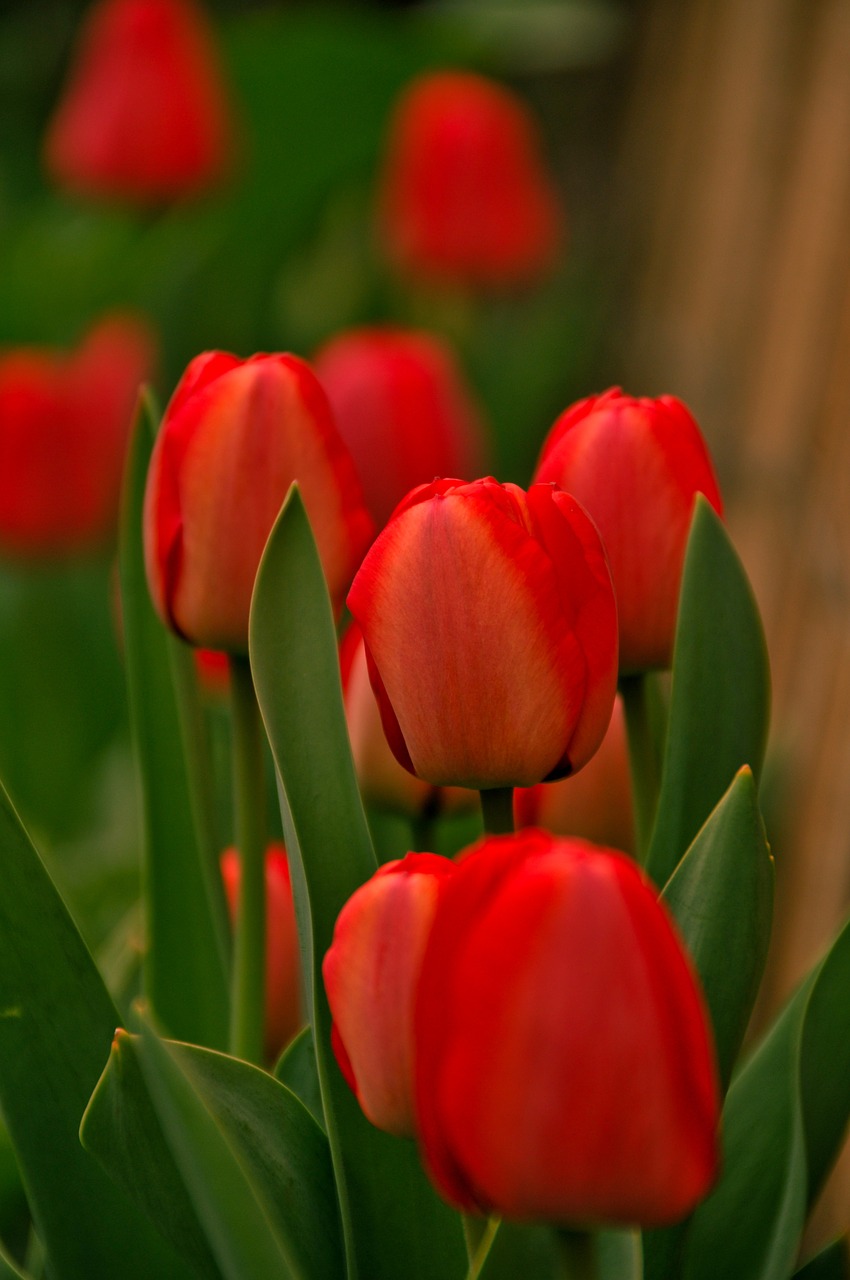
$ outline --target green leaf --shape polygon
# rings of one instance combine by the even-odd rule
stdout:
[[[662,893],[675,918],[702,982],[713,1025],[722,1089],[728,1086],[760,984],[769,944],[773,904],[773,866],[759,810],[754,780],[749,768],[742,768],[706,822]]]
[[[762,626],[755,600],[739,559],[718,516],[703,497],[698,497],[689,539],[683,575],[674,654],[670,710],[660,798],[646,866],[657,885],[663,885],[741,766],[749,765],[758,779],[765,749],[770,703],[769,669]]]
[[[481,1242],[469,1271],[469,1280],[513,1280],[522,1275],[539,1280],[558,1280],[562,1273],[559,1251],[554,1230],[548,1227],[492,1220],[486,1225]],[[625,1276],[621,1280],[631,1280]]]
[[[155,613],[148,594],[141,535],[144,488],[154,434],[152,405],[143,397],[138,413],[126,473],[120,548],[121,593],[132,731],[140,775],[145,841],[144,889],[147,941],[144,969],[144,989],[159,1020],[169,1033],[183,1039],[222,1048],[227,1042],[229,1001],[226,962],[226,928],[220,878],[195,820],[205,806],[192,800],[193,760],[191,718],[178,714],[176,672],[182,699],[188,699],[185,664],[190,658],[166,632]]]
[[[850,1275],[846,1241],[842,1239],[832,1243],[822,1250],[795,1273],[794,1280],[847,1280]]]
[[[274,1070],[274,1077],[288,1087],[302,1102],[320,1126],[324,1128],[325,1121],[322,1106],[322,1100],[311,1027],[307,1026],[303,1028],[282,1053]]]
[[[724,1151],[722,1175],[714,1192],[694,1215],[686,1246],[684,1275],[687,1280],[707,1280],[718,1275],[734,1275],[737,1280],[785,1280],[792,1270],[807,1209],[817,1195],[840,1148],[850,1111],[850,927],[847,923],[824,958],[812,971],[734,1080],[728,1095],[723,1121]],[[746,1231],[729,1230],[734,1222],[747,1223]]]
[[[0,1245],[0,1280],[30,1280],[28,1274],[18,1267],[3,1249]]]
[[[119,1017],[82,940],[4,792],[0,789],[0,994],[0,1105],[27,1189],[36,1228],[46,1248],[52,1280],[151,1280],[183,1280],[190,1274],[146,1220],[78,1142],[79,1122],[108,1052]]]
[[[261,1266],[280,1255],[281,1274],[313,1280],[334,1280],[342,1271],[342,1248],[332,1169],[326,1137],[298,1099],[269,1075],[235,1058],[200,1048],[159,1041],[148,1029],[141,1039],[121,1034],[84,1120],[83,1139],[98,1154],[112,1174],[135,1195],[160,1228],[205,1277],[239,1277],[238,1266]],[[240,1214],[259,1237],[245,1239]]]
[[[413,1145],[381,1133],[366,1121],[333,1058],[330,1041],[331,1020],[321,978],[321,962],[330,944],[337,916],[350,895],[377,869],[351,758],[342,700],[337,646],[331,607],[316,547],[297,487],[293,487],[268,542],[257,576],[250,623],[250,655],[257,693],[282,785],[285,838],[289,854],[318,1072],[341,1209],[349,1275],[368,1280],[430,1280],[435,1276],[463,1275],[464,1253],[459,1219],[437,1197],[426,1181]]]

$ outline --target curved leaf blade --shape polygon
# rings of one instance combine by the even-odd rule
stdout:
[[[221,886],[213,872],[209,852],[202,849],[193,804],[189,757],[192,735],[178,709],[177,694],[186,697],[189,657],[166,632],[155,613],[148,594],[141,537],[144,489],[154,435],[153,412],[149,400],[143,397],[138,410],[125,476],[119,552],[122,607],[131,726],[140,777],[145,849],[144,883],[147,947],[144,959],[144,989],[163,1026],[175,1037],[221,1048],[228,1042],[228,1001],[226,923]]]
[[[770,679],[765,641],[758,609],[742,565],[718,516],[704,498],[697,496],[682,580],[674,655],[671,699],[660,796],[647,862],[648,872],[659,886],[665,884],[702,825],[743,765],[749,765],[758,779],[765,750],[770,704]]]
[[[0,877],[0,1106],[18,1159],[38,1233],[46,1247],[51,1274],[58,1280],[113,1280],[118,1273],[127,1280],[185,1280],[190,1273],[143,1216],[78,1142],[79,1121],[102,1069],[119,1017],[82,939],[5,794],[0,787],[0,851],[4,873]]]
[[[311,1027],[307,1026],[293,1039],[281,1055],[274,1071],[275,1078],[288,1087],[300,1099],[322,1129],[325,1122],[322,1107],[322,1101]]]
[[[256,689],[281,783],[285,838],[289,854],[318,1072],[340,1203],[349,1275],[368,1280],[428,1280],[435,1275],[463,1275],[464,1253],[459,1219],[437,1197],[426,1180],[413,1145],[381,1133],[367,1122],[334,1061],[330,1040],[331,1020],[321,978],[321,962],[331,942],[337,916],[348,898],[377,867],[352,763],[342,701],[337,645],[331,607],[315,543],[297,486],[293,487],[269,539],[256,579],[250,625],[250,654]]]
[[[767,956],[773,909],[773,866],[758,806],[755,784],[751,771],[746,767],[739,772],[697,836],[661,894],[672,911],[699,974],[712,1019],[721,1084],[728,1087],[757,994]]]

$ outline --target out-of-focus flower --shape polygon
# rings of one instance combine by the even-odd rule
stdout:
[[[626,731],[622,700],[617,696],[606,734],[597,752],[583,769],[575,776],[525,789],[519,788],[514,792],[514,810],[517,827],[539,826],[559,836],[575,836],[632,854],[635,846],[634,821]]]
[[[558,418],[543,446],[534,479],[540,482],[553,482],[567,489],[584,505],[598,527],[608,555],[617,598],[620,633],[620,668],[625,673],[670,665],[684,556],[696,494],[702,493],[719,513],[723,506],[707,447],[689,410],[675,397],[634,399],[616,388],[576,403]]]
[[[455,867],[450,860],[427,853],[410,853],[403,859],[386,864],[349,899],[337,920],[333,941],[323,961],[323,977],[333,1020],[332,1043],[340,1067],[369,1121],[389,1132],[401,1135],[413,1133],[413,1019],[414,995],[423,953],[440,892]]]
[[[436,787],[421,780],[400,764],[391,751],[381,721],[381,715],[369,677],[363,638],[355,622],[347,630],[340,647],[340,657],[345,711],[355,768],[364,799],[379,808],[398,812],[412,819],[455,813],[479,806],[479,797],[477,791],[455,787]]]
[[[379,203],[379,223],[382,246],[399,271],[419,281],[489,287],[510,286],[534,280],[552,265],[562,237],[563,216],[555,188],[545,169],[535,122],[522,100],[505,87],[473,73],[452,71],[425,74],[411,84],[395,107],[383,169]]]
[[[436,335],[388,327],[354,329],[332,339],[316,356],[315,369],[329,396],[338,427],[355,460],[370,510],[378,525],[384,525],[397,504],[413,487],[447,474],[472,479],[484,470],[484,434],[480,412],[450,348]]]
[[[554,485],[534,485],[528,492],[487,478],[468,484],[446,479],[418,488],[401,504],[368,553],[349,592],[348,604],[364,635],[370,674],[389,744],[400,763],[431,784],[487,788],[529,785],[578,770],[596,750],[607,728],[615,691],[617,658],[616,608],[606,558],[595,528],[581,506]]]
[[[288,860],[283,845],[271,843],[266,852],[266,1004],[264,1042],[267,1061],[274,1060],[303,1024],[301,1008],[299,948]],[[241,875],[239,855],[235,848],[229,848],[221,855],[221,867],[231,918],[235,920],[238,910]]]
[[[67,86],[48,128],[44,151],[47,170],[56,183],[82,195],[157,204],[198,192],[218,180],[229,162],[231,143],[230,111],[213,40],[202,9],[191,0],[101,0],[92,7],[80,35]]]
[[[559,840],[539,830],[487,839],[461,861],[439,897],[421,968],[414,1019],[416,1124],[425,1162],[440,1191],[458,1208],[499,1213],[509,1217],[574,1223],[663,1225],[681,1219],[705,1196],[716,1174],[719,1106],[715,1064],[704,1007],[689,961],[653,888],[632,860],[581,841]]]
[[[197,648],[194,652],[196,670],[201,687],[205,692],[213,697],[223,696],[229,688],[229,659],[227,654],[221,651],[209,649]]]
[[[265,543],[293,480],[299,483],[332,597],[338,607],[371,536],[373,525],[364,506],[354,465],[335,428],[326,395],[308,364],[293,355],[257,355],[245,361],[227,353],[209,352],[196,357],[187,368],[167,408],[151,460],[144,509],[144,543],[148,581],[155,606],[166,624],[197,646],[239,652],[247,651],[249,607],[256,573]]]
[[[128,313],[111,313],[95,324],[72,353],[40,348],[17,348],[0,355],[0,545],[5,552],[24,557],[45,557],[79,552],[105,540],[113,530],[118,506],[123,465],[134,406],[140,385],[152,375],[156,340],[146,322]]]

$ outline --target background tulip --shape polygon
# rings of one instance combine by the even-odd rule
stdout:
[[[265,1052],[267,1061],[273,1061],[299,1029],[303,1021],[301,1009],[299,948],[288,860],[283,845],[271,843],[266,852],[266,973]],[[237,917],[241,874],[239,854],[235,848],[229,848],[221,855],[221,869],[231,917],[234,921]]]
[[[616,388],[576,403],[559,417],[544,444],[534,479],[554,482],[569,490],[588,510],[599,530],[607,551],[617,598],[620,633],[620,665],[623,672],[670,665],[682,569],[695,496],[701,492],[719,513],[723,506],[709,455],[697,424],[686,407],[674,397],[664,396],[656,400],[631,398]]]
[[[412,819],[436,816],[478,807],[479,799],[477,791],[454,787],[435,787],[420,779],[400,765],[390,749],[381,721],[380,711],[370,682],[363,638],[356,624],[352,623],[347,630],[340,648],[340,657],[345,711],[354,764],[364,799],[377,807],[403,814]]]
[[[470,480],[483,470],[484,436],[480,412],[449,346],[432,334],[401,329],[372,327],[350,331],[334,338],[318,353],[314,366],[331,402],[337,425],[354,458],[370,510],[378,525],[383,526],[400,500],[417,485],[430,482],[435,476],[456,475]]]
[[[440,894],[455,866],[450,860],[428,853],[410,853],[403,859],[386,864],[349,899],[338,918],[332,944],[323,961],[323,979],[333,1019],[333,1046],[339,1065],[368,1119],[378,1127],[397,1135],[413,1133],[413,1003],[422,957]]]
[[[367,555],[348,596],[349,606],[364,635],[371,676],[388,740],[400,763],[433,784],[488,788],[530,785],[544,778],[563,776],[581,767],[600,743],[610,717],[616,682],[616,609],[604,552],[593,524],[574,500],[554,486],[536,485],[527,491],[489,479],[466,484],[447,479],[416,489],[398,509]]]
[[[144,530],[146,564],[152,599],[165,622],[191,642],[207,647],[240,652],[246,650],[249,607],[255,575],[265,543],[293,480],[299,482],[332,596],[338,605],[371,536],[372,523],[363,505],[354,466],[335,428],[326,396],[308,364],[292,355],[259,355],[244,361],[224,352],[203,353],[190,363],[167,408],[152,457],[145,499]]]
[[[517,827],[539,826],[557,835],[578,837],[632,854],[636,844],[625,720],[622,701],[619,695],[615,700],[609,727],[599,748],[590,761],[577,775],[525,789],[519,787],[514,793],[514,810]]]
[[[218,179],[229,159],[230,137],[229,109],[216,54],[203,12],[192,0],[103,0],[92,7],[79,39],[66,89],[49,126],[45,142],[45,164],[54,181],[84,195],[156,203],[193,193]]]
[[[544,168],[536,126],[524,103],[508,89],[473,73],[451,71],[425,74],[412,84],[395,107],[384,164],[380,202],[380,232],[387,255],[401,271],[417,279],[477,286],[506,286],[534,279],[552,263],[560,240],[562,217],[554,187]]]
[[[415,1013],[417,1124],[425,1162],[440,1191],[459,1208],[583,1225],[610,1223],[665,1224],[685,1216],[708,1191],[716,1170],[719,1105],[713,1055],[702,1000],[687,958],[651,885],[630,859],[579,841],[557,839],[539,830],[484,841],[460,863],[439,901],[422,966]]]
[[[155,341],[148,324],[127,312],[106,315],[91,328],[75,351],[68,354],[41,348],[18,348],[0,356],[0,546],[14,555],[41,557],[75,552],[99,542],[110,534],[116,517],[127,438],[140,384],[153,374]]]

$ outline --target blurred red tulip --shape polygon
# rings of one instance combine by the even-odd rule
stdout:
[[[615,692],[617,659],[616,610],[605,554],[593,524],[573,499],[552,485],[534,485],[528,492],[487,478],[468,484],[446,479],[418,488],[401,504],[366,556],[349,593],[348,604],[364,635],[370,674],[389,743],[399,762],[430,784],[486,788],[526,785],[574,772],[589,759],[605,735]]]
[[[208,694],[213,697],[218,697],[226,694],[230,686],[229,675],[229,658],[227,654],[217,650],[197,648],[194,652],[196,670],[201,687]]]
[[[315,370],[329,396],[339,430],[354,458],[370,510],[378,526],[383,526],[400,500],[416,486],[447,474],[472,479],[484,469],[484,433],[480,412],[450,348],[438,337],[422,332],[377,327],[352,330],[335,337],[316,355]]]
[[[266,985],[265,1052],[267,1061],[273,1061],[302,1026],[299,948],[288,861],[283,845],[271,843],[266,852]],[[238,851],[230,847],[221,856],[221,867],[231,918],[235,920],[238,910],[241,870]]]
[[[45,141],[45,161],[49,174],[60,185],[83,195],[157,203],[196,193],[218,180],[229,162],[231,132],[228,104],[214,44],[203,10],[191,0],[100,0],[91,9],[80,36],[66,89],[50,124]]]
[[[112,533],[117,513],[125,451],[138,389],[153,373],[155,339],[147,323],[129,314],[114,313],[104,317],[91,328],[75,351],[68,354],[41,348],[17,348],[0,355],[0,544],[5,552],[26,557],[41,557],[75,553],[105,540]]]
[[[436,787],[421,780],[400,764],[391,750],[382,725],[380,712],[369,677],[363,637],[355,622],[347,630],[340,648],[340,658],[345,710],[354,763],[361,791],[365,800],[379,808],[400,813],[412,819],[455,813],[479,807],[478,791],[455,787]]]
[[[323,961],[323,978],[334,1023],[332,1041],[338,1063],[368,1119],[378,1127],[400,1136],[413,1133],[413,1019],[414,995],[423,953],[442,886],[455,867],[450,860],[427,853],[409,853],[404,859],[387,863],[348,900],[337,921],[333,941]]]
[[[562,236],[563,215],[554,187],[544,167],[535,121],[523,101],[508,89],[471,72],[450,71],[424,74],[407,89],[395,108],[383,170],[379,211],[380,233],[387,254],[400,271],[418,280],[477,286],[509,286],[533,280],[553,264]]]
[[[536,826],[561,836],[575,836],[632,854],[635,848],[634,820],[627,738],[622,700],[617,696],[609,727],[597,752],[578,775],[528,788],[518,788],[514,793],[514,811],[517,828]]]
[[[247,652],[249,608],[255,576],[266,540],[293,481],[299,484],[333,599],[338,607],[372,534],[372,522],[365,509],[353,463],[336,430],[326,396],[308,364],[292,355],[257,355],[245,361],[221,351],[197,356],[189,365],[168,405],[152,456],[145,499],[144,538],[148,582],[156,608],[166,624],[197,646],[237,652]]]
[[[419,1138],[427,1168],[443,1195],[461,1209],[563,1223],[663,1225],[683,1218],[709,1191],[717,1166],[718,1093],[714,1057],[703,1003],[689,961],[652,886],[631,859],[582,842],[532,831],[485,840],[463,859],[440,895],[422,964],[415,1009],[415,1105]]]
[[[620,633],[620,669],[625,673],[669,665],[672,654],[682,569],[695,498],[701,491],[718,513],[722,511],[721,499],[709,454],[696,422],[684,404],[673,397],[635,399],[615,388],[577,403],[560,415],[544,444],[535,475],[538,482],[553,482],[569,490],[586,508],[600,531],[609,559],[617,599]]]

